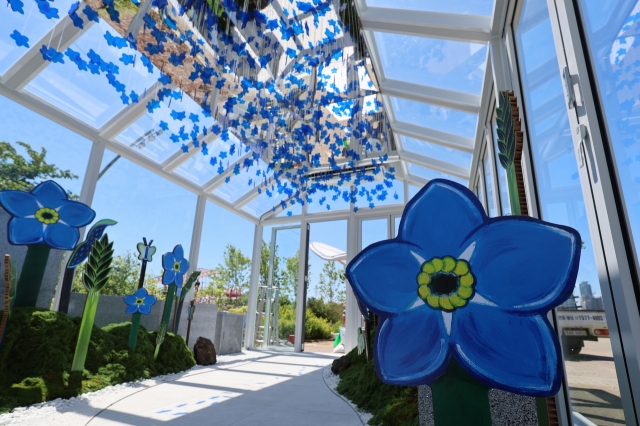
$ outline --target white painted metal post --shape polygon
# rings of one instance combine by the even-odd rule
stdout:
[[[102,141],[93,143],[82,186],[79,201],[89,206],[92,205],[101,165],[106,147],[106,142]],[[64,275],[64,270],[72,251],[67,251],[63,257],[59,273],[57,286],[53,304],[53,310],[57,311],[59,309],[60,297]],[[86,228],[80,229],[79,241],[83,240]]]
[[[299,255],[298,286],[296,298],[296,319],[294,337],[294,352],[302,352],[303,348],[303,339],[305,308],[306,301],[304,299],[306,282],[305,269],[307,258],[307,221],[302,221],[300,229],[300,240]]]
[[[252,257],[252,264],[248,302],[247,320],[245,334],[245,347],[249,349],[253,349],[255,342],[256,316],[257,302],[260,274],[261,253],[262,245],[263,225],[255,225],[253,250]]]
[[[189,254],[190,269],[186,272],[188,277],[193,271],[197,270],[202,237],[202,232],[207,199],[206,195],[198,195],[196,209]],[[195,286],[192,287],[186,296],[185,295],[184,305],[188,306],[193,297],[195,290]]]
[[[347,353],[357,346],[357,328],[361,326],[361,314],[359,310],[356,297],[349,283],[346,286],[347,293],[346,298],[346,332],[344,338],[345,353]],[[348,219],[347,240],[347,262],[349,262],[355,257],[358,252],[358,230],[359,222],[353,213]]]

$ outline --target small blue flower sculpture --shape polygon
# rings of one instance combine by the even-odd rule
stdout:
[[[12,190],[0,191],[0,205],[13,216],[8,225],[8,238],[10,243],[14,245],[29,245],[45,243],[54,249],[67,250],[73,250],[79,238],[78,228],[85,226],[93,221],[95,213],[91,208],[79,202],[69,200],[65,191],[55,181],[45,181],[37,186],[30,192]]]
[[[124,301],[127,305],[126,314],[134,314],[139,313],[144,315],[148,315],[150,313],[151,307],[155,304],[157,300],[155,296],[149,295],[145,288],[139,288],[134,294],[128,295],[124,297]]]
[[[177,245],[172,252],[165,253],[162,258],[164,271],[163,278],[163,284],[168,285],[175,284],[178,292],[177,294],[179,297],[183,281],[183,277],[189,268],[189,262],[184,257],[184,251],[181,245]]]
[[[432,180],[409,202],[404,211],[397,238],[377,243],[362,251],[347,267],[346,274],[358,299],[381,319],[377,331],[375,346],[375,362],[378,375],[383,382],[401,385],[430,384],[443,375],[453,357],[459,366],[484,386],[531,396],[549,396],[558,392],[562,375],[559,342],[546,317],[547,312],[567,299],[574,289],[580,257],[581,239],[576,230],[521,216],[488,218],[474,194],[465,187],[446,180]]]

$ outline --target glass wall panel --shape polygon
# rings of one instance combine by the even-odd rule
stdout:
[[[483,44],[472,43],[380,32],[374,32],[382,63],[383,72],[386,78],[461,92],[466,92],[479,95],[481,91],[483,82],[487,56],[487,46]]]
[[[396,0],[392,1],[384,0],[367,0],[367,5],[372,7],[389,8],[422,11],[461,14],[466,14],[490,16],[492,15],[494,0],[453,0],[449,1],[429,0]]]
[[[570,226],[580,231],[583,243],[575,294],[557,312],[559,331],[565,354],[565,370],[573,409],[597,425],[612,425],[625,424],[609,338],[592,336],[591,332],[571,322],[576,314],[604,317],[601,293],[587,220],[566,106],[546,0],[526,0],[516,36],[529,140],[532,151],[542,220]],[[577,337],[584,335],[588,340]]]
[[[461,136],[473,139],[476,131],[478,115],[464,112],[400,98],[391,97],[391,100],[396,120]]]
[[[498,214],[496,209],[494,197],[493,181],[492,168],[491,161],[490,152],[487,148],[485,155],[483,167],[484,171],[484,179],[486,190],[487,198],[488,214],[490,217],[494,217]]]
[[[0,141],[8,142],[18,155],[30,161],[26,146],[19,145],[19,141],[23,143],[40,154],[42,149],[46,150],[45,161],[64,171],[68,170],[73,175],[72,179],[52,178],[66,190],[76,196],[80,194],[92,146],[92,142],[32,111],[0,95]],[[51,179],[48,175],[41,174],[34,178],[33,183]],[[26,178],[23,171],[19,178]],[[8,189],[1,186],[0,189]]]
[[[370,245],[377,242],[388,239],[388,235],[389,231],[388,226],[388,218],[381,218],[383,219],[363,220],[361,223],[361,249],[363,250]]]
[[[493,150],[495,154],[496,167],[498,171],[497,179],[498,181],[498,186],[500,193],[500,201],[502,209],[502,215],[510,215],[511,213],[510,202],[509,197],[507,175],[506,171],[500,164],[498,155],[499,151],[497,129],[497,124],[493,120],[492,125],[493,132],[492,133],[492,137],[494,149]]]
[[[449,175],[410,163],[408,166],[410,174],[416,175],[430,180],[439,178],[440,179],[446,179],[454,181],[468,187],[468,181],[464,179],[457,178]]]
[[[618,0],[606,2],[581,1],[592,59],[594,63],[600,94],[610,139],[614,155],[629,224],[637,255],[640,248],[640,103],[640,52],[637,31],[640,14],[640,3],[636,0]]]
[[[470,168],[472,159],[472,154],[470,153],[450,148],[441,145],[420,140],[412,138],[406,136],[402,136],[402,146],[404,150],[440,160],[453,164],[468,168]]]
[[[398,180],[394,180],[390,181],[392,186],[388,187],[384,182],[374,182],[365,184],[361,184],[358,188],[358,193],[355,205],[358,209],[373,208],[385,205],[404,203],[404,183]]]
[[[197,195],[124,158],[120,157],[104,174],[98,182],[92,207],[97,213],[95,221],[107,218],[117,220],[117,224],[107,229],[108,236],[114,243],[114,256],[127,256],[127,251],[137,256],[136,245],[145,237],[157,247],[157,256],[147,267],[147,277],[160,277],[162,270],[161,255],[174,249],[176,245],[181,244],[188,259],[197,201]],[[115,153],[106,150],[102,164],[102,168],[115,158]]]

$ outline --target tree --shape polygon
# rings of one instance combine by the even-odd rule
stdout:
[[[131,251],[128,251],[113,258],[112,267],[107,284],[102,289],[101,294],[124,296],[136,292],[141,267],[136,256]],[[82,277],[85,265],[83,262],[76,270],[72,291],[80,293],[85,293],[87,292],[82,281]],[[145,278],[150,277],[150,273]]]
[[[298,250],[294,256],[287,258],[281,258],[281,262],[286,266],[279,272],[277,279],[279,284],[281,297],[285,297],[290,301],[294,301],[296,298],[296,291],[298,282],[299,264],[299,252]]]
[[[210,276],[214,294],[210,294],[221,298],[225,289],[232,288],[239,288],[243,290],[243,298],[247,295],[250,284],[251,260],[241,252],[241,250],[228,243],[223,254],[224,259],[223,263],[218,265]]]
[[[50,179],[75,179],[79,178],[69,170],[62,170],[52,164],[47,163],[45,158],[48,151],[43,147],[39,152],[26,143],[18,141],[13,144],[4,141],[0,141],[0,190],[14,190],[29,191],[42,181]],[[26,150],[28,159],[19,154],[15,149],[15,145],[20,145]],[[78,197],[70,192],[68,192],[70,198],[77,199]]]
[[[345,268],[342,266],[337,266],[337,262],[326,262],[324,265],[319,278],[319,282],[317,286],[317,291],[321,298],[326,302],[342,302],[346,300],[346,285]]]

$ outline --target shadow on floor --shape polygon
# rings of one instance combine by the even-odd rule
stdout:
[[[624,417],[621,398],[611,393],[598,389],[576,388],[570,387],[570,393],[573,410],[578,412],[600,426],[610,426],[625,425]]]

